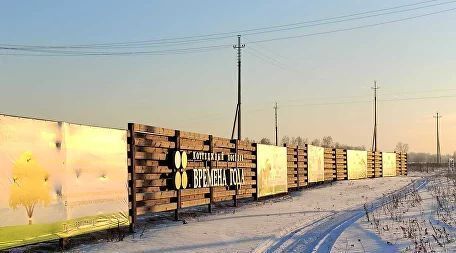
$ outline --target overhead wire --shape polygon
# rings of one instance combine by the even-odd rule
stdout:
[[[451,9],[446,9],[434,12],[427,13],[408,17],[404,18],[386,21],[364,25],[338,29],[331,30],[319,32],[304,34],[299,35],[287,36],[273,38],[257,40],[247,41],[245,43],[253,44],[258,43],[262,43],[276,41],[291,39],[295,39],[300,38],[321,35],[342,32],[356,30],[365,28],[378,26],[388,24],[401,22],[405,21],[419,18],[438,14],[452,11],[456,11],[456,8],[449,8]]]
[[[327,24],[341,22],[351,21],[351,20],[391,14],[438,6],[439,5],[450,4],[456,1],[440,2],[435,4],[416,7],[409,9],[394,11],[372,15],[340,20],[336,19],[351,17],[372,13],[377,13],[382,11],[398,9],[410,6],[414,6],[431,2],[435,2],[438,0],[431,0],[410,4],[357,13],[321,19],[299,22],[289,24],[250,29],[236,31],[232,32],[193,36],[181,37],[177,40],[169,39],[163,39],[143,41],[118,43],[100,43],[58,46],[28,45],[4,44],[0,44],[2,50],[24,50],[55,49],[109,49],[130,48],[147,47],[154,43],[161,43],[179,45],[186,43],[201,42],[206,42],[213,39],[219,39],[232,38],[233,34],[253,35],[288,30]],[[249,43],[260,43],[269,41],[293,38],[344,31],[362,28],[377,25],[400,21],[439,13],[450,10],[444,10],[438,12],[425,14],[398,20],[389,21],[385,22],[355,27],[302,35],[296,36],[291,36],[261,40],[254,40]],[[74,53],[79,53],[91,55],[103,55],[143,54],[143,52],[91,52],[79,51]],[[228,36],[200,39],[203,37],[208,37],[220,35],[227,35],[232,34]],[[331,20],[335,20],[330,22],[322,23],[321,22]],[[307,26],[299,26],[303,24],[312,24]],[[196,40],[189,40],[192,38],[201,38]],[[68,52],[61,52],[64,54],[71,54]],[[178,40],[184,38],[188,38],[186,40]],[[180,50],[178,49],[170,49],[173,50]],[[135,45],[132,47],[128,46]]]
[[[244,52],[253,56],[268,64],[272,65],[286,71],[294,72],[298,74],[300,73],[279,61],[264,54],[259,51],[254,50],[254,49],[255,48],[251,47],[246,48]]]
[[[318,19],[298,22],[287,24],[271,26],[267,26],[263,27],[226,32],[207,34],[189,36],[185,36],[169,38],[156,39],[137,41],[122,42],[106,43],[100,43],[78,44],[73,45],[53,46],[31,45],[24,45],[3,44],[1,45],[8,46],[39,47],[55,47],[59,48],[74,47],[80,47],[103,46],[109,46],[137,44],[149,43],[158,42],[172,42],[186,40],[196,38],[203,38],[224,35],[229,35],[228,37],[239,34],[243,33],[276,28],[279,28],[296,25],[319,22],[343,18],[351,17],[366,14],[402,8],[406,7],[419,5],[432,2],[436,2],[440,0],[428,0],[415,3],[401,5],[385,8],[368,11],[354,13],[350,14]]]
[[[66,51],[37,49],[25,49],[14,47],[6,47],[2,46],[0,49],[7,50],[35,52],[53,53],[55,54],[62,53],[62,56],[73,56],[76,54],[80,54],[83,56],[100,56],[107,55],[105,56],[120,55],[130,55],[153,54],[157,54],[162,55],[166,54],[183,53],[188,50],[195,49],[200,49],[220,47],[228,47],[228,44],[224,45],[217,45],[201,47],[187,48],[180,48],[164,50],[144,51],[111,52],[98,52],[75,51],[77,52],[70,51]],[[259,40],[245,41],[249,44],[262,43],[282,40],[291,39],[321,35],[326,34],[336,33],[355,30],[360,29],[405,21],[415,19],[422,17],[448,12],[456,10],[456,8],[451,8],[434,12],[422,14],[404,18],[358,26],[348,28],[344,28],[326,31],[305,34],[272,38]]]
[[[369,18],[387,15],[394,14],[411,11],[433,7],[448,4],[455,3],[456,1],[447,1],[449,2],[444,2],[430,5],[417,7],[403,10],[393,11],[389,12],[370,15],[366,16],[351,18],[340,20],[333,21],[323,22],[316,24],[306,25],[302,25],[277,29],[270,30],[266,31],[261,31],[248,33],[244,33],[241,35],[252,35],[268,33],[275,32],[291,30],[310,27],[325,25],[338,23],[356,20]]]
[[[246,49],[248,50],[250,49],[263,56],[271,61],[283,66],[289,69],[294,68],[288,65],[289,64],[284,63],[280,60],[275,57],[273,57],[270,53],[269,55],[269,51],[267,52],[258,48],[256,48],[256,45],[251,45]],[[299,73],[300,72],[294,69],[292,70],[295,71]]]
[[[176,38],[138,41],[134,42],[102,43],[68,45],[54,46],[1,44],[3,46],[12,46],[24,48],[28,48],[63,49],[83,49],[94,48],[98,49],[121,48],[132,48],[158,46],[178,45],[205,42],[213,40],[232,38],[233,35],[240,34],[245,36],[284,31],[331,24],[339,23],[356,20],[406,12],[433,7],[448,4],[455,3],[456,1],[441,2],[433,4],[422,6],[401,10],[397,10],[405,7],[420,5],[426,3],[439,1],[437,0],[431,0],[411,4],[403,5],[358,13],[327,18],[305,21],[288,24],[241,30],[231,32],[217,33],[205,35],[200,35]],[[396,10],[385,13],[378,13],[387,10]],[[375,14],[364,16],[360,16],[371,13],[377,13]]]
[[[94,56],[131,55],[158,55],[181,54],[201,52],[205,52],[220,49],[225,49],[232,45],[228,44],[224,44],[222,45],[217,45],[198,47],[182,48],[162,50],[142,51],[136,51],[114,52],[95,52],[67,51],[44,49],[23,49],[11,47],[1,47],[0,45],[0,50],[8,50],[16,52],[27,52],[31,54],[7,54],[7,55],[30,56]],[[0,53],[1,55],[5,55],[4,53]]]
[[[367,99],[365,100],[339,101],[331,102],[316,102],[312,103],[294,104],[290,104],[282,103],[281,106],[282,108],[299,107],[325,106],[338,105],[361,104],[372,103],[372,100]],[[455,98],[456,94],[450,94],[452,95],[429,96],[402,98],[378,99],[379,102],[398,102],[402,101],[421,100],[431,100],[438,99]],[[246,108],[246,113],[252,113],[257,112],[266,111],[270,110],[270,104],[264,106],[253,108]],[[208,117],[211,119],[219,119],[225,117],[223,113],[212,113],[213,118]],[[334,98],[333,96],[328,98]],[[307,98],[303,98],[304,101]]]

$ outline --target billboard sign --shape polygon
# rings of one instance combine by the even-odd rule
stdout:
[[[351,150],[347,150],[347,162],[348,178],[349,180],[354,179],[360,179],[367,178],[367,151]]]
[[[308,159],[308,181],[309,183],[320,182],[324,181],[324,148],[322,147],[315,146],[311,145],[307,145]]]
[[[286,147],[281,147],[269,145],[257,144],[257,175],[258,197],[260,197],[282,193],[287,192],[287,151]]]
[[[382,170],[383,174],[382,175],[383,177],[387,177],[396,176],[396,153],[390,152],[392,153],[382,152]]]
[[[126,131],[84,126],[65,123],[5,116],[0,116],[0,218],[0,249],[2,249],[75,235],[129,224],[128,203],[126,141]]]

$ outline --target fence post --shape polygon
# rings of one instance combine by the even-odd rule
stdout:
[[[309,169],[308,165],[309,161],[308,150],[308,144],[304,144],[304,164],[303,169],[305,177],[305,186],[308,187],[309,183]]]
[[[211,185],[210,190],[210,202],[208,206],[208,212],[211,213],[212,213],[212,205],[214,201],[214,189]],[[209,148],[209,152],[212,153],[214,152],[214,146],[213,135],[209,135],[209,143],[210,141]],[[217,163],[217,159],[216,161],[211,161],[209,162],[210,166],[209,168],[211,172],[213,169],[213,164],[214,162]]]
[[[179,211],[181,207],[181,188],[177,189],[177,205],[175,211],[175,221],[178,221],[179,219]],[[176,130],[176,143],[175,147],[177,152],[180,152],[181,145],[181,141],[180,139],[181,134],[179,130]],[[178,167],[177,169],[176,167],[176,173],[180,172],[179,171]]]
[[[348,180],[348,149],[344,149],[343,151],[344,153],[344,180]]]
[[[239,144],[239,140],[236,139],[235,142],[235,154],[236,152],[235,163],[236,169],[238,169],[238,159],[239,153],[238,155]],[[234,207],[237,207],[238,205],[238,201],[237,197],[238,193],[238,187],[239,186],[235,185],[235,194],[233,198],[234,203]]]
[[[337,181],[337,167],[336,169],[337,163],[337,158],[336,149],[334,148],[331,149],[332,153],[333,161],[332,180],[331,183],[332,185],[333,181]]]
[[[297,160],[296,164],[297,176],[297,188],[299,191],[300,186],[300,182],[299,167],[299,147],[297,144],[296,149],[296,156]],[[288,158],[287,160],[287,167],[288,165]],[[287,152],[287,158],[288,156],[288,150]]]
[[[59,247],[61,251],[64,251],[67,247],[69,243],[69,241],[70,239],[66,237],[64,238],[60,238],[59,241]]]
[[[258,180],[259,182],[258,173],[258,160],[257,143],[253,143],[253,144],[255,148],[255,158],[256,168],[255,177],[256,181],[255,185],[256,189],[256,192],[254,196],[254,200],[257,201],[259,200],[259,193]]]
[[[409,154],[405,153],[405,162],[406,176],[408,175],[408,155]]]
[[[136,161],[135,157],[136,151],[135,139],[134,128],[134,123],[128,123],[128,130],[127,134],[129,135],[129,142],[130,150],[127,155],[130,159],[130,164],[128,167],[128,171],[130,175],[129,186],[130,189],[129,200],[131,204],[131,208],[129,210],[129,214],[131,218],[131,222],[129,228],[130,232],[133,233],[135,232],[135,225],[137,220],[136,197]]]
[[[377,156],[375,151],[371,151],[372,153],[371,157],[372,161],[373,175],[374,173],[373,178],[374,178],[378,177],[376,175],[376,171],[380,170],[379,169],[378,167],[377,169],[376,162],[376,158]]]

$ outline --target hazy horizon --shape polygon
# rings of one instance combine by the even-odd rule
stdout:
[[[406,21],[341,32],[261,43],[252,42],[266,38],[303,35],[384,22],[456,7],[456,2],[401,13],[261,35],[243,36],[245,47],[242,58],[243,136],[257,140],[264,137],[274,140],[274,101],[279,103],[279,139],[283,136],[302,136],[311,140],[328,135],[341,144],[371,147],[373,123],[372,88],[375,79],[379,85],[378,124],[378,150],[392,151],[398,142],[409,143],[410,151],[435,153],[435,121],[433,117],[437,111],[442,115],[440,123],[441,154],[452,154],[456,149],[456,110],[455,68],[456,64],[456,28],[455,10]],[[119,128],[126,128],[128,122],[132,122],[230,137],[235,112],[237,85],[236,53],[230,45],[236,43],[236,35],[215,42],[209,41],[201,45],[226,44],[223,48],[201,53],[162,55],[102,56],[19,56],[5,55],[11,51],[0,50],[0,113]],[[4,3],[0,13],[0,44],[59,45],[136,41],[229,32],[321,19],[415,3],[419,1],[333,1],[306,2],[294,0],[290,1],[237,1],[223,2],[139,1],[129,5],[119,1],[76,2],[42,1],[38,2],[12,1]],[[168,49],[151,46],[136,51]],[[425,1],[421,6],[446,2],[442,1]]]

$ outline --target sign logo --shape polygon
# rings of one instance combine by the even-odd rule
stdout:
[[[191,188],[201,188],[221,186],[230,187],[239,187],[245,183],[245,179],[244,170],[240,168],[207,168],[207,162],[214,161],[234,162],[239,161],[243,161],[244,159],[243,155],[232,154],[216,153],[194,151],[190,153],[191,161],[202,162],[206,164],[201,168],[195,168],[190,170],[186,170],[188,163],[188,157],[186,151],[175,150],[173,154],[171,163],[175,170],[174,177],[174,188],[177,190]]]
[[[176,171],[175,175],[174,176],[174,185],[177,190],[182,189],[186,189],[188,184],[188,176],[186,171],[185,170],[187,167],[188,162],[187,155],[185,151],[175,151],[173,156],[174,164]]]

